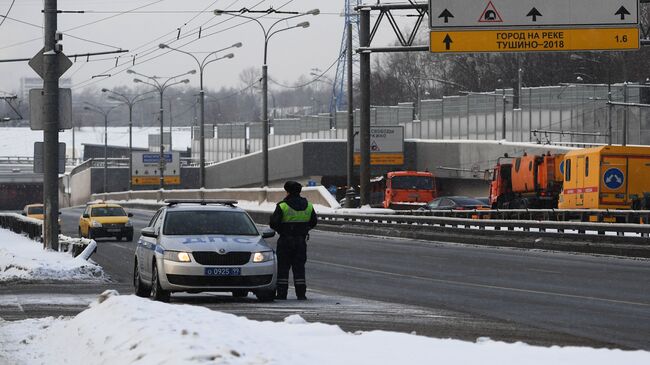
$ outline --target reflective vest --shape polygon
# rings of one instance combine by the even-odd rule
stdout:
[[[313,206],[312,203],[308,203],[306,210],[298,211],[293,209],[285,202],[281,202],[279,205],[283,213],[282,216],[282,223],[306,223],[310,221],[313,210]]]

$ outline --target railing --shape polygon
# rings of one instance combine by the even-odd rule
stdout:
[[[29,218],[16,213],[0,213],[0,227],[8,229],[19,234],[24,234],[33,240],[42,241],[42,221],[33,218]],[[86,261],[96,250],[96,241],[82,238],[75,238],[59,235],[59,251],[69,253],[74,257],[81,255]]]
[[[554,209],[499,209],[493,210],[473,209],[471,210],[456,210],[408,211],[398,212],[402,215],[421,216],[450,217],[472,219],[526,220],[537,221],[568,221],[591,222],[626,223],[641,223],[646,224],[650,223],[650,210],[606,210]]]
[[[28,218],[16,213],[0,213],[0,227],[8,229],[16,233],[22,234],[26,234],[29,238],[41,240],[42,238],[42,221],[32,218]]]
[[[623,236],[628,239],[644,238],[640,242],[650,247],[650,240],[645,239],[650,236],[650,225],[645,224],[570,222],[515,220],[491,219],[474,219],[447,217],[436,217],[392,215],[354,214],[320,214],[319,218],[328,223],[381,224],[410,229],[414,226],[421,227],[438,227],[459,228],[467,230],[495,231],[499,232],[512,231],[538,233],[549,233],[555,235],[574,238],[580,236]]]

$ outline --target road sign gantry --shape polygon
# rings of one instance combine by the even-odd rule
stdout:
[[[488,0],[482,1],[460,0],[430,0],[430,51],[441,53],[500,52],[540,52],[606,50],[630,50],[639,48],[638,9],[638,0]]]

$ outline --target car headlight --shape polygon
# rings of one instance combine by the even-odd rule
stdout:
[[[93,227],[102,227],[102,224],[100,222],[94,220],[94,222],[93,220],[91,224],[92,226]]]
[[[125,222],[125,227],[132,227],[132,222],[129,220],[127,220],[126,224]]]
[[[164,259],[166,260],[178,262],[191,262],[189,253],[180,251],[165,251],[164,254]]]
[[[255,263],[259,263],[273,260],[274,254],[273,256],[273,251],[266,251],[262,252],[255,252],[253,255],[253,262]]]

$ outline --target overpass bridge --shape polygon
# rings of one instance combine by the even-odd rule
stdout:
[[[33,173],[33,158],[29,157],[0,157],[0,210],[17,210],[21,209],[27,204],[42,201],[43,190],[42,186],[43,178],[42,174]]]
[[[372,166],[372,175],[380,175],[390,171],[405,170],[433,171],[437,175],[440,193],[446,195],[488,196],[488,183],[484,178],[483,171],[493,166],[498,158],[505,154],[514,155],[567,151],[571,147],[484,140],[479,141],[463,140],[413,140],[405,140],[404,151],[405,157],[403,166]],[[325,187],[346,185],[346,142],[342,140],[304,139],[269,149],[269,187],[281,187],[287,179],[297,180],[306,185],[310,180]],[[206,166],[206,189],[259,187],[262,179],[262,157],[259,151]],[[61,191],[60,200],[62,207],[83,204],[90,199],[91,195],[103,192],[103,159],[86,161],[61,178]],[[128,191],[128,163],[120,163],[119,159],[109,159],[107,192]],[[166,189],[198,189],[198,167],[191,165],[181,166],[181,184]],[[134,190],[158,190],[157,186],[136,186]],[[459,170],[437,168],[441,166],[463,168]]]

